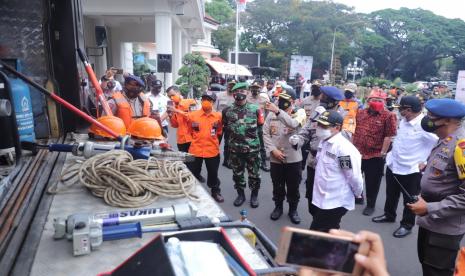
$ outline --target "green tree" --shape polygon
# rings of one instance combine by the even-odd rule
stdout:
[[[183,66],[179,69],[178,73],[180,77],[176,80],[176,84],[180,86],[181,91],[184,96],[193,97],[201,97],[202,92],[206,90],[208,83],[208,78],[210,74],[210,71],[204,59],[201,55],[197,54],[186,54],[183,58]]]
[[[221,24],[218,29],[212,33],[212,44],[220,50],[220,55],[223,59],[227,59],[228,51],[234,47],[235,41],[235,18],[234,16],[235,12],[232,8],[230,3],[226,0],[213,0],[210,2],[206,3],[205,10],[206,8],[206,12]]]

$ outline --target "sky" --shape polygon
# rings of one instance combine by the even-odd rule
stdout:
[[[345,5],[355,7],[355,12],[368,13],[378,10],[387,8],[398,9],[404,7],[412,9],[416,8],[420,8],[431,11],[436,14],[449,18],[459,18],[465,21],[465,1],[461,0],[334,0],[334,2],[345,4]]]

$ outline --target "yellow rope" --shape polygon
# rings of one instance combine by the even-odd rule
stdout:
[[[148,205],[155,201],[159,196],[170,198],[177,198],[186,197],[193,200],[199,200],[193,193],[197,182],[195,178],[182,161],[176,161],[158,160],[154,158],[133,160],[131,154],[126,151],[120,150],[113,150],[92,157],[86,160],[82,163],[71,166],[62,173],[62,182],[66,182],[75,181],[77,176],[80,183],[87,187],[93,195],[103,198],[106,203],[112,206],[134,208]]]

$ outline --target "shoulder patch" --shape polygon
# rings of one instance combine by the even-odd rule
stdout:
[[[343,169],[352,169],[351,159],[350,156],[339,156],[338,158],[339,164],[342,170]]]

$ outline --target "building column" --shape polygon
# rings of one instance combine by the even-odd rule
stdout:
[[[182,54],[183,56],[188,53],[188,44],[189,38],[187,36],[183,35],[182,38]]]
[[[173,64],[172,68],[173,72],[173,83],[175,83],[178,77],[179,77],[178,72],[182,65],[182,59],[183,55],[182,50],[182,32],[180,28],[175,27],[173,30]]]
[[[172,39],[173,41],[172,34],[172,21],[170,13],[155,13],[155,34],[156,50],[157,54],[173,54]],[[164,85],[165,89],[173,84],[173,78],[172,73],[157,73],[157,78],[163,81],[165,81]],[[172,66],[172,70],[175,68]],[[173,56],[172,59],[173,62]]]
[[[102,56],[98,56],[94,57],[95,59],[95,70],[97,73],[97,77],[101,76],[105,73],[108,68],[107,61],[107,51],[106,47],[102,47],[104,48],[101,48],[103,53]],[[103,18],[98,18],[96,19],[95,20],[95,26],[105,26]],[[107,36],[107,45],[111,44],[108,38],[108,33]]]
[[[122,42],[121,50],[120,54],[121,58],[121,66],[124,70],[126,72],[133,74],[133,46],[131,42]]]

